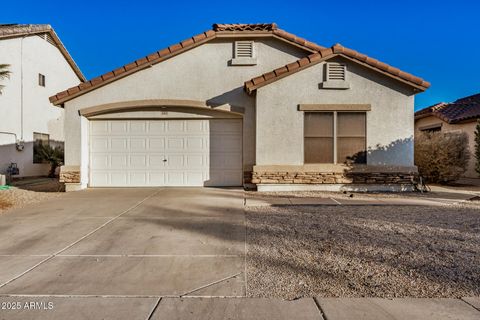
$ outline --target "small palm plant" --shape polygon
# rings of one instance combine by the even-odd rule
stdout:
[[[45,162],[50,164],[50,170],[48,176],[52,178],[55,177],[56,168],[63,164],[64,160],[64,152],[63,148],[59,146],[53,147],[47,144],[39,145],[34,147],[36,148],[35,152],[37,153],[39,158]]]
[[[9,64],[0,64],[0,80],[8,79],[10,77],[11,71],[8,70]],[[2,93],[2,89],[5,87],[2,85],[0,85],[0,94]]]

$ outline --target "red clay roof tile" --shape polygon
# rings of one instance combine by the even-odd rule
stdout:
[[[183,48],[190,46],[194,44],[194,40],[192,38],[188,38],[190,39],[187,39],[183,41],[180,43]]]
[[[126,64],[124,67],[126,71],[129,71],[137,67],[137,66],[136,62],[131,62],[133,63]]]
[[[439,103],[434,105],[415,112],[415,120],[432,115],[437,117],[446,122],[451,123],[461,123],[466,122],[475,121],[480,118],[480,94],[467,97],[458,99],[452,103]]]
[[[155,52],[147,56],[147,58],[149,62],[152,61],[153,61],[159,58],[160,57],[158,53],[159,52]]]
[[[275,81],[277,79],[282,78],[287,75],[295,72],[301,69],[314,65],[319,62],[326,60],[337,55],[341,55],[351,59],[366,63],[369,65],[395,77],[412,84],[420,90],[426,90],[431,84],[421,79],[405,72],[401,71],[375,59],[368,57],[353,50],[344,47],[339,44],[336,44],[330,48],[321,50],[317,53],[312,54],[308,56],[310,62],[305,65],[303,60],[304,58],[280,68],[273,70],[273,73],[277,76],[274,78],[270,78],[269,81],[257,82],[248,81],[244,83],[244,89],[250,94],[258,88]],[[390,70],[394,72],[389,72]],[[265,74],[263,76],[265,79]]]
[[[123,67],[121,67],[117,69],[112,72],[116,75],[114,76],[117,76],[125,72],[125,68]]]
[[[79,90],[71,91],[75,93],[70,94],[65,90],[49,98],[53,103],[60,104],[82,94],[92,90],[101,85],[103,81],[112,81],[137,71],[144,69],[147,64],[152,64],[161,62],[183,51],[183,49],[190,49],[203,42],[208,41],[216,37],[218,31],[225,35],[230,33],[234,36],[243,36],[242,32],[247,35],[251,32],[268,33],[287,41],[302,47],[306,50],[315,52],[308,56],[308,61],[304,58],[292,64],[277,69],[271,72],[256,78],[257,84],[250,80],[245,83],[245,87],[254,89],[257,85],[261,85],[275,80],[275,78],[282,77],[290,72],[295,72],[332,55],[336,52],[370,64],[373,66],[377,66],[377,61],[355,51],[344,47],[338,44],[330,48],[325,48],[316,44],[294,35],[278,28],[276,24],[214,24],[213,29],[197,35],[147,56],[126,65],[104,75],[93,79],[78,86]],[[430,85],[426,82],[418,78],[414,77],[425,88]],[[401,77],[402,72],[397,72],[395,67],[391,74]],[[385,71],[391,70],[388,67]],[[403,77],[409,77],[404,74]],[[381,67],[385,67],[382,63]]]
[[[277,25],[274,23],[270,23],[266,24],[214,24],[212,29],[216,32],[223,31],[272,31],[277,29]]]
[[[163,49],[159,51],[158,52],[161,58],[162,56],[162,58],[170,54],[170,52],[169,48],[164,48],[166,49]]]

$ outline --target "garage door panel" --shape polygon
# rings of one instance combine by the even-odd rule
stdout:
[[[130,125],[129,130],[130,135],[141,134],[143,135],[147,133],[147,122],[143,121],[133,121],[129,122]]]
[[[128,180],[126,172],[110,172],[110,182],[112,186],[123,186],[127,185]]]
[[[106,137],[97,137],[96,139],[92,140],[91,146],[91,150],[94,152],[100,152],[108,150],[108,143],[109,139]]]
[[[234,186],[242,185],[242,131],[241,120],[192,120],[111,120],[91,121],[90,142],[90,158],[90,186]]]
[[[185,130],[185,121],[183,120],[171,120],[166,122],[166,133],[171,134],[183,133]]]
[[[128,155],[126,154],[113,154],[109,156],[109,161],[107,169],[108,168],[117,169],[127,169],[128,167]],[[106,169],[106,168],[102,168],[102,169]]]
[[[187,155],[185,156],[186,160],[185,165],[187,168],[198,169],[204,168],[204,167],[208,166],[207,160],[205,155],[201,154],[196,154],[198,155]]]
[[[164,156],[162,155],[150,155],[152,154],[148,155],[148,168],[151,169],[155,169],[164,168]]]
[[[202,137],[187,137],[186,140],[186,148],[191,151],[201,151],[206,150],[208,146],[207,143],[206,138]]]
[[[149,138],[148,142],[149,150],[154,151],[163,151],[165,148],[165,138],[161,137],[157,138]]]
[[[207,131],[208,127],[208,122],[202,121],[188,121],[187,119],[186,124],[186,132],[190,133],[191,134],[199,133],[203,133]]]
[[[106,134],[108,133],[109,123],[105,121],[94,121],[92,122],[91,123],[91,134]]]
[[[107,154],[96,154],[91,156],[91,163],[90,165],[92,169],[107,169],[109,166],[109,155]]]
[[[166,155],[165,158],[168,161],[164,162],[165,164],[166,169],[181,169],[185,167],[184,155],[180,154],[176,154],[178,155]]]
[[[147,138],[130,138],[129,140],[130,146],[130,150],[133,151],[144,151],[146,150],[147,142]]]
[[[138,154],[134,154],[136,155],[130,155],[129,160],[129,167],[135,169],[145,169],[147,165],[147,155],[143,154],[142,155]]]
[[[148,133],[151,134],[161,134],[165,133],[165,122],[163,121],[147,121]]]
[[[110,141],[110,146],[109,150],[111,151],[120,152],[124,152],[128,151],[128,138],[126,137],[120,137],[118,138],[111,138]]]
[[[153,186],[164,186],[165,184],[165,172],[154,172],[150,171],[149,173],[148,171],[148,185]]]
[[[128,122],[126,121],[110,121],[110,128],[109,133],[114,134],[126,134],[128,131]]]
[[[147,175],[147,173],[145,172],[129,172],[129,184],[133,186],[144,186],[148,184]]]

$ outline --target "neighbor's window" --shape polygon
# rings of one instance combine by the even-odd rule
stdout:
[[[41,157],[39,153],[39,148],[43,145],[48,145],[49,143],[49,136],[48,134],[38,133],[33,133],[34,146],[33,147],[33,163],[43,163],[44,161]]]
[[[38,74],[38,80],[39,86],[45,87],[45,75],[41,74]]]
[[[350,161],[357,163],[366,163],[366,113],[362,112],[305,112],[304,119],[304,163],[343,163]]]

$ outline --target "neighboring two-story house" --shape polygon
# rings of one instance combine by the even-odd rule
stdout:
[[[473,95],[458,99],[454,102],[448,103],[441,102],[429,107],[420,110],[415,113],[415,130],[417,134],[423,131],[456,132],[462,132],[467,135],[469,142],[470,159],[464,177],[469,178],[480,178],[479,174],[475,170],[475,165],[477,160],[475,157],[475,132],[478,119],[480,119],[480,94]]]
[[[64,138],[64,110],[52,106],[48,98],[66,86],[77,85],[85,79],[77,66],[50,25],[34,25],[2,24],[0,28],[0,64],[9,64],[8,70],[12,73],[8,79],[0,80],[0,85],[4,86],[0,98],[0,173],[5,173],[10,163],[16,163],[19,169],[19,176],[39,176],[48,174],[49,165],[42,162],[34,152],[34,145],[47,143],[54,144],[63,144]]]
[[[274,24],[215,24],[212,29],[149,55],[91,80],[58,93],[50,98],[51,102],[65,110],[65,126],[68,130],[65,137],[66,163],[61,172],[61,179],[67,183],[67,191],[91,187],[172,186],[240,186],[253,183],[261,190],[341,189],[366,190],[409,190],[417,170],[413,163],[414,95],[427,89],[430,84],[417,77],[338,44],[328,48],[313,43],[280,29]]]

